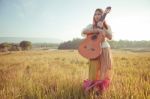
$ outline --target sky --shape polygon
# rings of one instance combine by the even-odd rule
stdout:
[[[84,38],[81,36],[81,32],[87,25],[92,23],[92,20],[94,12],[96,8],[100,8],[104,9],[108,6],[112,7],[111,11],[107,14],[106,18],[106,22],[110,25],[113,33],[113,40],[150,40],[150,0],[0,0],[0,37],[35,37],[52,38],[56,38],[64,41],[71,40],[74,38]]]

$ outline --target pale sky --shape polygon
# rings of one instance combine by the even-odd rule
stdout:
[[[150,0],[0,0],[0,37],[4,36],[7,37],[13,36],[14,37],[40,37],[55,38],[60,39],[65,41],[70,40],[71,40],[78,37],[82,39],[81,34],[82,29],[92,22],[92,18],[95,10],[96,8],[100,8],[104,9],[108,6],[112,6],[112,10],[107,14],[106,19],[107,23],[111,26],[113,33],[113,39],[116,40],[150,40]]]

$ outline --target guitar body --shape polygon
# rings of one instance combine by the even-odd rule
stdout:
[[[80,44],[78,50],[81,55],[86,58],[90,59],[94,59],[100,56],[101,52],[102,52],[101,45],[101,44],[104,39],[104,35],[103,37],[102,33],[87,33],[87,35],[86,39],[83,40]]]
[[[78,50],[81,55],[86,58],[90,59],[94,59],[100,56],[101,52],[102,52],[102,48],[101,47],[102,41],[104,41],[104,37],[105,38],[102,32],[98,33],[86,33],[87,35],[86,39],[83,40],[80,44]],[[104,13],[100,19],[99,22],[103,22],[107,14],[111,9],[110,5],[109,7],[107,7]],[[97,27],[101,29],[102,29],[102,25],[101,27]]]

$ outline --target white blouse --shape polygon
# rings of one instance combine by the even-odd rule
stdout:
[[[82,30],[81,35],[84,37],[86,37],[86,34],[83,33],[83,31],[92,29],[94,27],[92,26],[94,25],[90,24],[88,25]],[[107,41],[108,39],[106,37],[105,39],[102,43],[102,47],[101,45],[102,48],[106,48],[110,47],[109,43]],[[108,29],[105,29],[104,27],[104,31],[110,35],[112,35],[111,27],[108,25]]]

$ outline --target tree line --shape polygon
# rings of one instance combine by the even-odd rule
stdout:
[[[36,49],[48,50],[49,49],[57,49],[59,45],[60,44],[54,43],[33,43],[30,41],[22,41],[19,43],[12,43],[8,42],[10,43],[6,42],[0,43],[0,52],[13,51],[27,50]]]
[[[121,40],[117,41],[111,40],[112,41],[108,41],[111,47],[111,48],[115,49],[126,48],[150,48],[150,41],[143,40],[141,41],[135,41]],[[82,41],[83,41],[83,39],[77,38],[75,38],[75,39],[64,42],[61,43],[58,47],[58,49],[77,49]]]
[[[72,40],[66,41],[59,44],[49,43],[36,43],[32,44],[32,42],[28,41],[21,41],[19,44],[15,43],[11,43],[3,42],[5,43],[0,43],[0,52],[11,51],[29,50],[31,50],[33,48],[42,48],[47,49],[51,48],[58,49],[78,49],[78,48],[80,44],[80,43],[84,40],[79,38],[75,38]],[[148,41],[142,40],[144,41],[135,41],[121,40],[117,41],[111,40],[112,41],[108,41],[111,47],[111,48],[115,49],[128,48],[150,48],[150,40]]]
[[[26,50],[30,50],[32,47],[32,43],[29,41],[21,41],[19,44],[15,43],[7,43],[9,42],[0,43],[0,51],[2,52],[11,51],[15,51]]]

